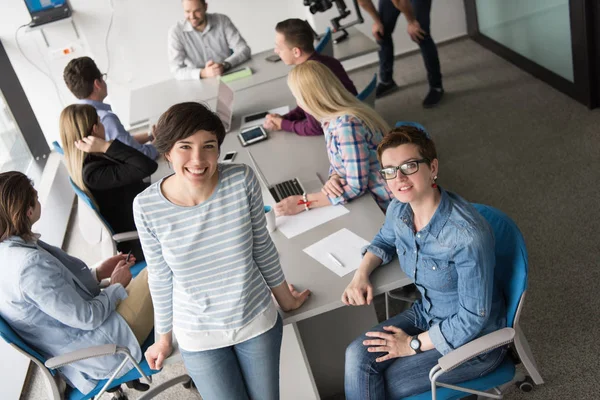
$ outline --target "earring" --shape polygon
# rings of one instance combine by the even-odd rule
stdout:
[[[432,188],[437,188],[438,186],[435,181],[436,181],[437,177],[437,175],[433,177]]]

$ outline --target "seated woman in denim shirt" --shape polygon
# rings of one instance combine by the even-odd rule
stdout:
[[[389,205],[384,225],[365,251],[363,261],[342,296],[342,301],[347,305],[362,305],[371,303],[373,296],[369,275],[379,265],[388,263],[397,252],[402,269],[415,283],[422,296],[410,309],[380,324],[348,346],[346,353],[345,376],[345,390],[347,399],[398,399],[427,391],[430,387],[428,373],[440,357],[478,337],[504,327],[506,323],[504,298],[494,281],[494,235],[489,225],[473,206],[462,198],[437,186],[438,163],[435,145],[426,133],[417,128],[404,126],[391,131],[378,146],[378,157],[382,166],[381,174],[395,198]],[[485,375],[497,367],[504,358],[506,348],[499,348],[478,357],[442,375],[440,382],[457,383]]]

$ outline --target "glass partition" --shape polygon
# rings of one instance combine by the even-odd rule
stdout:
[[[28,172],[34,159],[19,129],[2,93],[0,91],[0,172],[15,170],[25,173]]]

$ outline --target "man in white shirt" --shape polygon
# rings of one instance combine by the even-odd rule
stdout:
[[[222,14],[210,14],[206,13],[208,5],[204,0],[183,0],[182,4],[186,19],[179,22],[169,30],[168,39],[168,52],[170,69],[176,79],[182,80],[189,79],[200,79],[222,75],[226,71],[250,58],[251,50],[237,29],[228,17]]]

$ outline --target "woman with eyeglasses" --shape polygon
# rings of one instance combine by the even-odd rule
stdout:
[[[288,77],[288,85],[298,104],[301,108],[321,122],[325,138],[328,157],[330,162],[329,177],[321,192],[307,194],[303,196],[290,196],[275,205],[275,210],[278,215],[294,215],[311,208],[343,204],[368,192],[373,196],[381,209],[385,212],[392,196],[378,172],[380,167],[377,157],[376,150],[384,135],[389,129],[388,125],[375,110],[359,100],[347,90],[329,68],[316,61],[308,61],[293,68]]]
[[[384,225],[369,246],[365,247],[362,263],[341,298],[346,305],[363,305],[372,303],[373,291],[369,278],[374,269],[389,262],[397,253],[402,270],[412,279],[422,296],[411,308],[378,325],[349,345],[346,351],[345,376],[346,399],[400,399],[430,390],[429,372],[442,356],[476,338],[506,326],[504,298],[494,282],[495,257],[493,232],[487,222],[472,205],[458,195],[444,190],[436,184],[439,166],[435,145],[425,132],[417,128],[405,126],[393,129],[378,146],[377,153],[382,166],[380,173],[395,197],[388,208]],[[499,348],[483,354],[443,374],[438,381],[446,383],[456,383],[480,377],[492,371],[502,362],[507,349]]]
[[[133,214],[133,199],[150,185],[142,180],[156,171],[158,164],[142,153],[118,140],[106,141],[104,128],[94,107],[86,104],[74,104],[66,107],[62,112],[60,118],[60,135],[64,150],[65,160],[70,177],[77,187],[89,196],[98,208],[101,214],[116,234],[136,230]],[[140,261],[145,259],[138,240],[118,243],[117,248],[124,253],[131,252]]]

